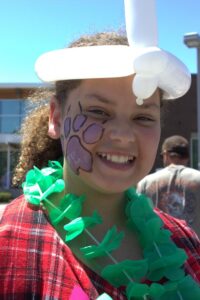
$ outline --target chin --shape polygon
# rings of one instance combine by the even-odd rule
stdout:
[[[116,176],[114,179],[114,176],[108,176],[108,174],[105,175],[101,174],[96,175],[98,174],[93,173],[93,175],[85,172],[80,172],[80,177],[79,175],[77,179],[81,182],[82,187],[88,189],[88,188],[92,190],[100,193],[111,194],[123,193],[124,192],[131,187],[135,187],[137,183],[140,179],[143,176],[134,176],[134,174],[132,174],[132,176],[127,175],[121,176]]]
[[[102,193],[109,194],[115,194],[122,193],[128,189],[129,188],[135,186],[134,183],[126,184],[117,184],[116,182],[112,183],[108,182],[110,183],[99,184],[99,182],[97,186],[94,182],[93,188],[94,188],[98,191]]]

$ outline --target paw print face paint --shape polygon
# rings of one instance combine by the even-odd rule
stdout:
[[[78,175],[80,170],[88,172],[92,172],[93,156],[91,152],[87,149],[87,145],[96,143],[101,140],[104,130],[102,124],[94,123],[86,124],[89,122],[87,117],[83,114],[79,113],[81,114],[77,114],[73,120],[69,117],[66,118],[64,122],[64,135],[67,140],[66,151],[66,156],[69,164],[72,170]]]
[[[71,118],[66,118],[64,124],[64,131],[65,137],[66,139],[69,135],[71,126]]]
[[[91,154],[86,148],[85,149],[81,143],[80,138],[77,136],[72,136],[69,140],[67,146],[66,153],[67,151],[67,159],[73,171],[78,175],[79,173],[79,169],[81,169],[85,171],[90,172],[92,171],[92,163],[93,159]]]
[[[80,114],[76,116],[73,122],[73,128],[75,132],[80,130],[80,129],[84,124],[87,119],[85,115],[81,114]]]
[[[98,142],[102,137],[104,129],[103,129],[101,124],[97,124],[95,123],[90,125],[84,130],[83,135],[83,139],[86,144],[92,144]]]

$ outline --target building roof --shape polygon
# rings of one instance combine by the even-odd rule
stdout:
[[[39,83],[0,83],[0,89],[27,89],[31,88],[30,89],[42,87],[48,87],[52,86],[52,84],[46,83],[40,82],[42,83],[37,82]]]

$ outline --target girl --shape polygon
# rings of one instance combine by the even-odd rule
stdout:
[[[23,186],[24,194],[8,205],[2,213],[0,236],[0,253],[1,257],[0,272],[0,299],[6,299],[157,299],[199,299],[200,295],[199,283],[200,279],[199,265],[200,251],[198,238],[182,221],[174,219],[158,210],[154,211],[150,199],[136,193],[132,187],[151,170],[157,150],[160,136],[160,117],[163,91],[158,87],[140,106],[132,88],[136,75],[131,75],[107,78],[86,78],[78,80],[58,80],[50,100],[50,105],[46,104],[34,110],[27,118],[23,126],[23,136],[21,154],[14,179],[15,184],[23,180],[27,172]],[[103,44],[108,42],[113,45],[126,44],[126,39],[118,34],[104,33],[82,38],[76,42],[76,46]]]

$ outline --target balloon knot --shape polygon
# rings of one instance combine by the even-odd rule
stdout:
[[[137,105],[143,105],[144,101],[144,99],[140,98],[136,98],[136,101]]]

